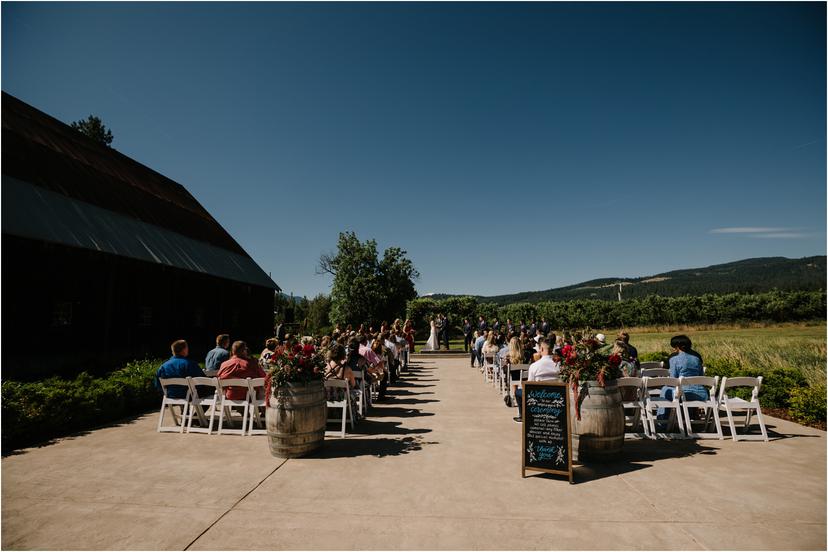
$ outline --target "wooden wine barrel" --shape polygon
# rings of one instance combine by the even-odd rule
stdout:
[[[606,382],[606,387],[601,387],[597,381],[590,381],[580,387],[580,393],[587,393],[580,405],[581,420],[578,420],[574,410],[574,396],[572,401],[573,407],[571,412],[573,427],[572,443],[573,459],[582,462],[612,460],[620,454],[624,441],[625,421],[621,394],[614,379]]]
[[[273,389],[273,394],[266,409],[266,424],[271,455],[282,458],[294,458],[306,455],[323,445],[327,414],[327,405],[324,385],[322,381],[312,381],[306,384],[298,383],[288,384]]]

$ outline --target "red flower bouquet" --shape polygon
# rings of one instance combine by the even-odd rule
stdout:
[[[587,338],[576,344],[567,351],[563,359],[560,375],[561,379],[572,386],[576,408],[576,416],[580,421],[580,411],[579,388],[589,381],[597,381],[601,387],[605,386],[607,381],[616,379],[622,375],[621,365],[623,358],[618,354],[608,354],[600,351],[603,345],[593,338]]]

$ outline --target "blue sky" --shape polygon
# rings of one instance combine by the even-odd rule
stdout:
[[[97,113],[114,132],[113,147],[184,185],[286,291],[306,296],[329,291],[330,279],[313,271],[319,254],[333,249],[342,230],[406,249],[421,273],[418,292],[493,294],[552,288],[598,277],[644,275],[759,256],[799,257],[826,253],[826,104],[825,3],[652,4],[439,4],[14,3],[2,3],[2,89],[67,123]]]

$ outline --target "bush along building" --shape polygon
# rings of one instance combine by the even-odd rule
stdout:
[[[169,343],[178,338],[188,339],[192,356],[199,361],[213,345],[216,333],[229,333],[232,339],[246,339],[254,350],[272,329],[274,291],[279,287],[183,186],[124,155],[101,144],[6,93],[2,93],[2,376],[27,379],[47,375],[106,371],[131,358],[169,356]]]

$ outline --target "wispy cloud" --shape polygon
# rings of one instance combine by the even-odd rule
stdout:
[[[765,239],[791,239],[804,238],[809,236],[809,234],[797,232],[772,232],[768,233],[748,234],[747,237]]]
[[[815,140],[801,144],[798,145],[792,148],[791,147],[791,151],[800,149],[817,143],[820,140]]]
[[[768,233],[787,232],[795,229],[789,228],[767,227],[725,227],[712,229],[708,233],[715,234],[745,234]]]
[[[716,228],[709,230],[709,234],[731,234],[758,239],[792,239],[805,238],[810,236],[810,234],[802,232],[800,228],[768,227],[724,227],[722,228]]]

